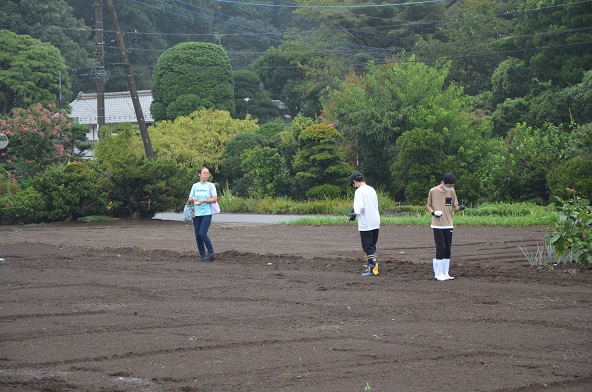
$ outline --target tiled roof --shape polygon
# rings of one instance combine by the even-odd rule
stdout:
[[[113,92],[105,93],[105,124],[114,124],[126,122],[133,123],[137,123],[137,120],[129,90],[122,92]],[[72,110],[70,117],[77,117],[79,123],[88,125],[97,124],[97,94],[93,93],[89,94],[79,93],[76,99],[70,103]],[[146,124],[154,122],[150,110],[150,105],[153,99],[150,89],[138,91],[138,96]]]

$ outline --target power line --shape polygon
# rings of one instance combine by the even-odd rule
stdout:
[[[541,50],[592,44],[592,41],[585,41],[585,42],[544,46],[538,46],[513,50],[503,51],[484,52],[454,56],[444,56],[437,58],[424,58],[413,60],[414,62],[423,63],[429,63],[441,60],[448,60],[467,58],[502,55],[523,52]],[[325,65],[316,65],[309,67],[304,67],[300,65],[292,65],[288,66],[284,65],[270,66],[261,66],[260,69],[291,69],[314,68],[318,68],[322,69],[327,68],[347,68],[367,65],[367,61],[360,63],[335,64]],[[399,56],[392,56],[398,60],[378,60],[373,63],[378,64],[388,64],[401,61],[413,61],[408,59],[400,60]],[[133,65],[133,67],[142,68],[152,68],[155,66],[149,65]],[[176,67],[176,69],[198,69],[198,67],[186,66]],[[199,69],[220,69],[220,67],[215,66],[209,67],[199,66]],[[122,65],[119,63],[107,63],[110,65]],[[237,69],[233,69],[233,71],[237,71]]]
[[[312,39],[307,40],[307,36],[301,34],[278,30],[276,29],[275,35],[280,36],[282,39],[268,37],[265,39],[280,43],[284,43],[283,34],[292,34],[297,35],[307,43],[315,45],[322,45],[324,40],[330,43],[345,45],[345,46],[328,45],[334,53],[352,57],[365,57],[369,59],[374,58],[367,56],[373,54],[372,50],[377,51],[385,52],[385,54],[395,54],[397,51],[385,49],[353,44],[347,42],[326,40],[311,35]],[[132,0],[133,2],[165,12],[173,14],[188,19],[201,22],[210,25],[227,30],[239,31],[231,27],[216,25],[210,22],[184,15],[149,4],[143,2],[139,0]],[[228,24],[255,30],[255,32],[246,34],[261,38],[257,32],[273,33],[273,31],[259,30],[258,28],[238,23],[233,23],[219,19],[211,16],[211,18]],[[196,12],[182,7],[174,6],[173,7],[196,15]],[[350,53],[355,50],[361,50],[363,53]],[[370,49],[367,54],[363,51]],[[161,3],[163,2],[159,0],[153,0]]]
[[[213,0],[218,2],[234,4],[241,5],[247,5],[261,7],[289,8],[294,9],[353,9],[368,8],[391,7],[395,7],[411,5],[416,5],[449,1],[447,0],[430,0],[407,2],[403,3],[387,4],[377,4],[357,5],[325,6],[317,6],[295,5],[269,4],[244,2],[229,0]]]
[[[486,18],[497,15],[503,15],[528,12],[533,11],[543,11],[549,9],[581,4],[592,2],[592,0],[584,0],[576,2],[571,2],[543,7],[535,8],[487,13],[462,17],[455,17],[454,20],[459,20],[481,18]],[[437,21],[422,20],[406,22],[395,24],[375,26],[368,26],[356,28],[350,28],[344,30],[346,31],[355,31],[373,29],[378,29],[392,27],[403,27],[416,24],[444,24],[452,20],[447,18]],[[122,34],[172,36],[210,36],[214,34],[210,33],[177,33],[155,32],[143,32],[137,31],[124,31]],[[86,26],[89,28],[74,28],[55,26],[45,26],[46,29],[68,30],[90,32],[94,31],[91,26]],[[22,24],[12,25],[14,24],[0,24],[0,27],[8,29],[18,27],[32,28],[37,26]],[[225,33],[225,35],[234,36],[252,36],[252,34],[237,32]],[[391,18],[380,17],[363,14],[364,18],[383,20],[390,20]],[[111,30],[103,30],[107,33],[115,33]],[[232,15],[220,14],[226,16],[233,17]],[[277,33],[272,32],[268,33],[273,35]]]
[[[341,41],[329,40],[310,35],[279,29],[272,27],[263,26],[259,24],[254,24],[250,21],[244,18],[236,17],[236,19],[252,24],[250,25],[246,25],[241,23],[231,22],[219,18],[211,17],[213,19],[228,24],[248,28],[263,33],[275,34],[281,37],[285,34],[291,34],[313,39],[308,43],[316,43],[325,42],[349,46],[339,46],[333,47],[339,49],[350,50],[350,47],[362,50],[370,49],[376,51],[388,51],[384,49]],[[208,10],[199,6],[191,4],[181,0],[176,0],[177,2],[203,10],[210,11]],[[234,16],[225,14],[215,11],[211,11],[215,14],[230,18]],[[186,8],[174,6],[173,7],[192,13],[197,13]],[[162,3],[164,2],[160,0],[153,0]],[[279,42],[283,43],[283,39]],[[266,28],[272,31],[265,30]],[[227,27],[219,26],[225,28]]]

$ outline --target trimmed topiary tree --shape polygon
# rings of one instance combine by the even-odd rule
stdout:
[[[183,115],[187,115],[199,109],[204,108],[222,110],[234,113],[235,109],[234,94],[234,84],[229,59],[222,47],[215,44],[199,42],[185,42],[174,46],[163,53],[154,68],[152,83],[153,101],[151,107],[151,111],[156,121],[171,120]]]
[[[325,185],[334,185],[340,187],[344,191],[348,183],[347,179],[353,170],[345,161],[343,156],[338,149],[338,142],[342,137],[338,130],[330,126],[321,124],[313,124],[302,131],[298,138],[300,149],[293,162],[293,168],[296,173],[294,183],[298,196],[305,195],[310,198],[322,196],[335,196],[336,191],[333,187],[329,188]]]

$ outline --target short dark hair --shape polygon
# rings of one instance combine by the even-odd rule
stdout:
[[[354,173],[350,176],[350,183],[352,186],[354,181],[363,182],[364,180],[364,178],[362,174],[358,172]]]
[[[444,184],[455,184],[456,182],[456,178],[454,174],[450,173],[445,173],[442,180]]]

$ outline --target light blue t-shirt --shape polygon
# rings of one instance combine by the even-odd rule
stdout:
[[[196,198],[199,200],[205,200],[209,199],[213,196],[217,196],[216,188],[215,185],[209,182],[204,183],[198,182],[193,184],[189,196],[191,198]],[[201,216],[212,215],[211,208],[211,203],[203,203],[200,205],[194,204],[195,216]]]

